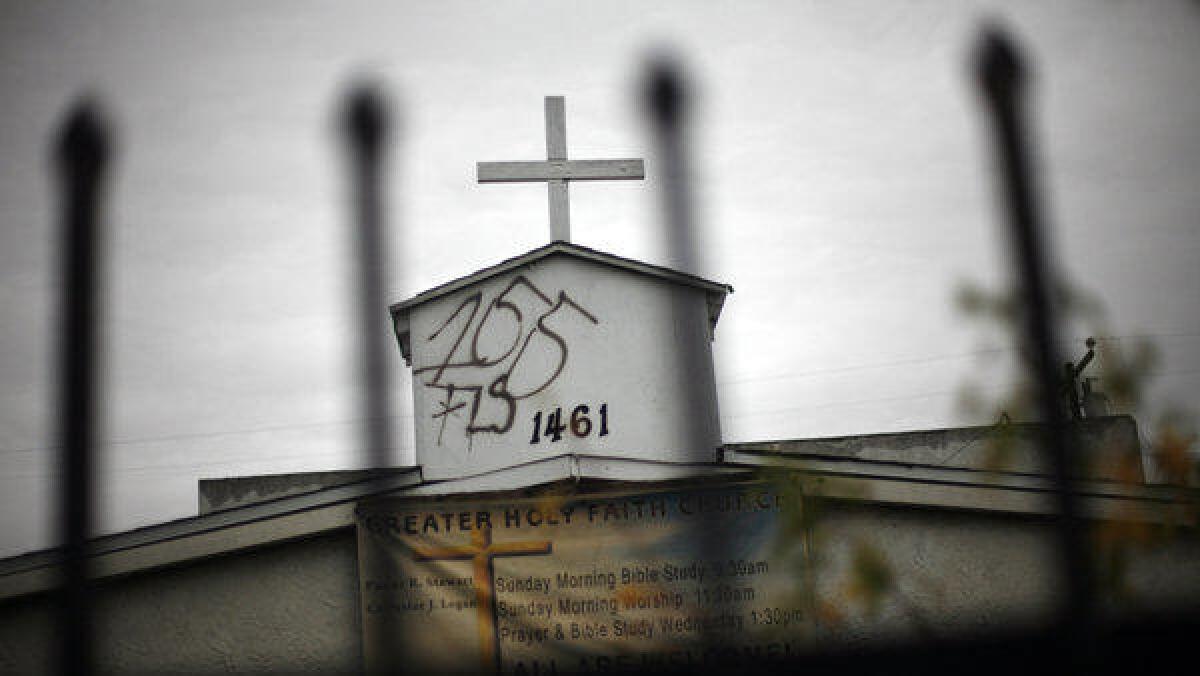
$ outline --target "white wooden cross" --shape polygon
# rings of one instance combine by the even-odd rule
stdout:
[[[531,182],[546,181],[548,185],[550,229],[552,241],[570,241],[570,224],[567,182],[573,180],[612,180],[645,178],[643,159],[587,160],[567,160],[564,98],[560,96],[545,97],[545,112],[547,161],[477,162],[478,183]]]

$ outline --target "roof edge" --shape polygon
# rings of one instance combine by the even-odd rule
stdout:
[[[554,255],[563,254],[620,268],[677,283],[695,287],[723,296],[734,291],[731,285],[706,279],[689,273],[616,255],[562,240],[557,240],[545,245],[426,290],[410,298],[390,305],[389,312],[394,317],[412,308],[434,299],[517,268]]]

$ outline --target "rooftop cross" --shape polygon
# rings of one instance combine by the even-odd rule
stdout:
[[[587,160],[567,160],[564,98],[560,96],[545,97],[545,112],[547,161],[477,162],[477,174],[479,183],[530,182],[546,181],[548,185],[549,215],[552,241],[570,241],[570,224],[567,182],[573,180],[612,180],[644,178],[643,159]]]

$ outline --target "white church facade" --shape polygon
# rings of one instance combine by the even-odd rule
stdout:
[[[721,444],[709,348],[728,286],[558,242],[391,307],[398,341],[414,372],[418,467],[384,470],[201,480],[198,516],[96,539],[98,660],[105,671],[355,671],[383,669],[557,673],[610,669],[707,668],[786,660],[823,646],[872,639],[954,635],[1043,622],[1057,602],[1052,483],[1036,449],[1034,425],[953,429],[840,438]],[[1135,481],[1114,472],[1123,459],[1142,463],[1134,420],[1119,416],[1082,421],[1078,430],[1094,461],[1082,498],[1093,522],[1194,527],[1195,491]],[[49,669],[56,648],[52,593],[59,574],[54,550],[0,560],[0,667],[14,673]],[[1123,583],[1139,607],[1168,607],[1200,601],[1200,554],[1193,538],[1130,548]],[[854,589],[863,551],[879,558],[891,582],[879,590]],[[1016,444],[1005,469],[988,466],[989,445],[1002,435]],[[688,341],[706,363],[686,368],[663,347]],[[690,385],[702,396],[680,395]]]

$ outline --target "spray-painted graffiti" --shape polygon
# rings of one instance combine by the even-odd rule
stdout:
[[[598,325],[598,319],[561,290],[554,299],[523,276],[518,276],[485,306],[482,292],[476,292],[466,297],[426,341],[441,344],[444,356],[436,364],[415,369],[414,376],[429,376],[422,385],[444,393],[432,418],[441,422],[437,441],[440,446],[449,417],[465,418],[464,430],[469,440],[476,433],[506,434],[512,427],[517,413],[518,402],[542,392],[556,380],[566,367],[569,353],[568,341],[555,324],[572,318]]]

